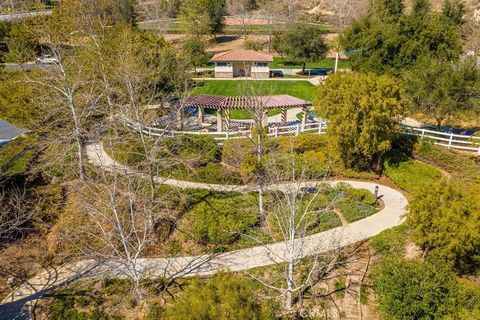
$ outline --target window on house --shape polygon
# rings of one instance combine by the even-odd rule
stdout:
[[[218,67],[227,67],[228,65],[228,63],[226,62],[217,62],[216,65]]]
[[[260,62],[256,64],[258,65],[256,66],[261,67],[268,67],[268,63]]]

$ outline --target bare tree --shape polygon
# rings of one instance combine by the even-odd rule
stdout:
[[[266,106],[269,100],[264,98],[270,96],[274,90],[274,87],[265,87],[256,81],[245,81],[238,84],[245,99],[246,107],[253,109],[253,124],[250,135],[247,137],[252,144],[257,162],[257,166],[255,171],[256,181],[258,184],[258,200],[260,216],[265,220],[264,204],[265,182],[265,176],[264,157],[267,152],[265,142],[268,132],[268,110]]]
[[[81,180],[86,180],[84,157],[86,133],[85,122],[96,110],[96,105],[100,95],[96,89],[96,84],[89,71],[85,59],[81,59],[82,55],[82,49],[79,45],[81,33],[77,31],[73,22],[67,23],[62,20],[58,23],[53,19],[46,19],[44,23],[36,28],[37,37],[45,43],[46,51],[55,59],[55,63],[38,77],[27,75],[29,82],[36,85],[43,94],[44,103],[49,104],[48,108],[65,122],[69,129],[66,137],[62,137],[63,140],[72,140],[76,146],[78,175]]]
[[[5,243],[18,238],[20,236],[27,230],[27,223],[30,222],[33,216],[33,211],[29,210],[27,198],[25,190],[17,189],[13,188],[8,191],[0,190],[0,247]]]
[[[326,198],[321,199],[325,186],[321,183],[325,180],[325,176],[313,175],[309,172],[309,168],[303,163],[298,163],[293,152],[286,157],[270,156],[266,166],[266,177],[268,177],[268,194],[266,198],[265,211],[267,216],[266,223],[268,231],[276,245],[267,247],[271,258],[277,263],[281,264],[283,270],[277,278],[263,279],[253,276],[268,288],[278,292],[285,300],[285,309],[289,312],[293,310],[294,303],[302,300],[304,294],[314,285],[321,281],[333,276],[334,272],[353,254],[345,249],[339,249],[340,235],[332,234],[328,242],[320,243],[307,242],[308,232],[321,222],[324,215],[332,209],[336,199],[331,199],[324,203]],[[310,179],[314,179],[314,182],[306,182]]]
[[[154,232],[160,220],[164,217],[165,213],[162,209],[162,199],[158,198],[152,199],[148,190],[139,178],[132,175],[126,176],[119,170],[108,168],[108,173],[102,172],[97,175],[98,179],[90,180],[75,190],[80,199],[74,214],[78,215],[79,224],[74,226],[75,230],[66,231],[65,238],[84,256],[107,264],[109,270],[113,270],[119,276],[125,276],[131,280],[136,295],[141,299],[144,295],[141,289],[141,279],[145,275],[140,258],[144,252],[156,239]]]
[[[466,46],[467,51],[472,51],[475,55],[479,55],[480,53],[480,12],[478,18],[473,18],[467,21],[467,22],[463,27],[464,32],[466,40]]]
[[[247,40],[248,33],[247,28],[247,22],[249,15],[248,5],[250,1],[248,0],[230,0],[228,3],[228,7],[230,12],[234,14],[239,16],[242,22],[244,37],[244,44]]]

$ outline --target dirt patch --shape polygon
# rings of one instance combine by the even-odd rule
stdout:
[[[333,210],[340,220],[342,224],[342,226],[347,226],[349,224],[347,220],[345,218],[343,214],[340,209],[334,208],[334,210]]]
[[[422,250],[419,246],[414,243],[408,240],[405,246],[405,256],[404,254],[405,259],[410,260],[417,259],[422,257]]]

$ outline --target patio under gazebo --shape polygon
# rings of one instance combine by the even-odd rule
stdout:
[[[254,112],[261,109],[263,113],[261,121],[264,127],[268,126],[268,110],[275,109],[281,109],[281,122],[277,125],[286,126],[288,122],[287,115],[287,110],[295,108],[302,108],[301,128],[304,129],[308,119],[308,114],[312,106],[311,102],[287,95],[278,95],[250,97],[246,96],[236,97],[208,95],[201,94],[187,98],[183,105],[190,107],[198,108],[198,123],[201,128],[204,124],[205,118],[205,109],[217,110],[217,120],[216,124],[217,132],[229,131],[231,128],[230,110],[246,110]]]

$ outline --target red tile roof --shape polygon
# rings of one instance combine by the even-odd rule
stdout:
[[[273,62],[273,57],[268,54],[250,50],[232,50],[225,52],[219,53],[214,55],[211,60],[217,62]]]

